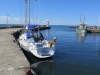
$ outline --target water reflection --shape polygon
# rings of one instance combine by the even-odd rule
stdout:
[[[100,33],[87,33],[87,36],[89,36],[97,40],[100,36]]]
[[[49,35],[49,30],[47,28],[46,33],[46,39],[48,39]]]
[[[83,43],[85,41],[84,45],[85,44],[94,44],[95,49],[99,57],[100,55],[100,33],[85,33],[87,34],[81,33],[77,33],[76,35],[78,38],[78,42],[82,42]]]
[[[80,42],[84,42],[88,36],[88,38],[92,38],[96,40],[97,41],[98,41],[100,37],[100,33],[85,33],[87,34],[81,33],[76,33],[77,38],[78,36],[78,41]]]
[[[95,41],[96,49],[98,56],[100,56],[100,39],[99,41],[100,37],[100,33],[91,33],[93,34],[88,34],[88,36],[92,36]]]
[[[34,74],[38,75],[44,75],[48,74],[49,75],[53,75],[54,73],[55,65],[55,61],[54,63],[53,58],[40,59],[33,56],[32,54],[25,51],[23,51],[28,61],[29,61],[31,70],[27,72],[27,74],[25,75],[36,75]],[[34,72],[35,72],[36,73],[34,73]]]
[[[78,37],[78,41],[80,42],[84,42],[85,40],[86,34],[84,33],[76,33],[76,34]]]

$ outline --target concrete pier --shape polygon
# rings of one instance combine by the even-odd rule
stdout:
[[[25,75],[25,73],[23,69],[23,68],[28,66],[29,64],[26,58],[21,50],[17,44],[18,43],[14,43],[13,39],[14,41],[13,35],[10,34],[14,31],[20,30],[20,28],[8,28],[6,29],[0,29],[0,75]]]
[[[97,28],[87,28],[87,33],[100,33],[100,27],[99,29]]]
[[[23,25],[12,25],[10,26],[4,27],[0,27],[0,29],[4,29],[11,28],[23,28],[25,26]],[[46,25],[39,25],[39,30],[42,30],[51,29],[51,27]],[[38,28],[34,28],[34,30],[38,30]]]

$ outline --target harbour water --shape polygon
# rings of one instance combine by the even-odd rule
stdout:
[[[76,34],[76,30],[73,28],[69,28],[68,26],[60,25],[57,26],[57,25],[54,26],[52,25],[50,30],[46,30],[42,31],[42,32],[47,39],[52,40],[52,39],[54,36],[57,37],[56,51],[54,56],[52,58],[41,60],[36,58],[30,54],[26,52],[26,58],[28,55],[28,58],[30,62],[31,65],[33,65],[34,70],[37,70],[37,75],[100,75],[100,36],[99,32],[98,34],[89,33],[91,34]]]
[[[35,57],[29,53],[24,51],[23,53],[24,53],[30,64],[32,68],[37,74],[38,75],[100,75],[100,34],[98,33],[79,34],[76,34],[76,32],[75,28],[69,28],[68,26],[60,25],[53,25],[52,24],[51,29],[47,30],[43,30],[42,32],[45,38],[49,40],[53,40],[52,39],[54,36],[57,37],[56,51],[54,56],[52,58],[44,59],[39,59]],[[26,75],[32,75],[31,73],[27,73]]]

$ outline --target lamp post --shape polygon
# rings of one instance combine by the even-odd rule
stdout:
[[[8,17],[9,15],[7,13],[7,19],[6,17],[7,21],[7,26],[8,24]]]

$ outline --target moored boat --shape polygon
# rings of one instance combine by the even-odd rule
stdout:
[[[76,33],[87,33],[87,32],[86,28],[81,27],[83,28],[81,28],[80,26],[76,28]]]
[[[87,33],[87,31],[86,26],[88,26],[84,23],[85,22],[81,23],[81,16],[80,18],[80,22],[79,26],[76,27],[76,33]],[[84,22],[85,20],[85,15],[84,17]]]
[[[51,42],[45,39],[44,38],[42,33],[38,30],[39,31],[34,30],[34,28],[38,28],[39,30],[39,25],[34,25],[30,24],[30,22],[27,24],[26,24],[21,33],[18,40],[20,47],[24,49],[24,50],[29,52],[33,54],[35,56],[39,58],[45,58],[52,57],[55,53],[56,38],[55,36]],[[26,1],[28,0],[24,0]],[[27,20],[26,18],[25,20]]]

